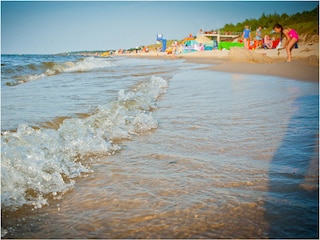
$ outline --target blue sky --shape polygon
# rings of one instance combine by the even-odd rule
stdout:
[[[181,39],[191,33],[196,35],[200,28],[208,29],[217,29],[227,23],[237,23],[252,18],[259,18],[262,14],[283,13],[291,14],[313,9],[318,5],[318,1],[309,2],[301,1],[274,2],[266,1],[222,1],[218,2],[214,1],[197,2],[183,1],[172,2],[168,1],[146,1],[142,2],[132,1],[102,1],[94,2],[88,1],[66,2],[62,1],[48,2],[11,2],[1,1],[1,53],[6,54],[24,54],[31,53],[38,54],[57,53],[82,50],[101,50],[127,48],[155,43],[157,34],[162,33],[166,39]]]

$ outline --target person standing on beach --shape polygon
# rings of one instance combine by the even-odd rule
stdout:
[[[282,47],[286,49],[287,55],[287,62],[291,62],[292,56],[291,52],[293,47],[296,45],[299,39],[299,37],[297,33],[294,29],[288,28],[283,28],[282,25],[281,25],[277,23],[277,24],[274,25],[273,30],[276,32],[281,34],[281,41],[283,36],[284,35],[286,39],[285,45]]]
[[[255,38],[257,42],[256,46],[259,47],[263,46],[262,45],[262,31],[261,33],[262,28],[263,27],[259,26],[256,31],[256,36]]]
[[[244,44],[245,48],[249,49],[249,47],[251,36],[251,30],[250,30],[248,25],[246,25],[244,30],[243,31],[242,37]]]

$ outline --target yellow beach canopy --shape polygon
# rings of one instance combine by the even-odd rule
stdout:
[[[104,57],[111,55],[110,54],[110,52],[104,52],[99,56]]]

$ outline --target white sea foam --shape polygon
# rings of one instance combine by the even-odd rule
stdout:
[[[77,63],[68,62],[64,63],[64,72],[82,72],[89,71],[95,69],[104,68],[109,67],[114,65],[109,61],[104,58],[87,57],[89,58],[85,58],[81,61],[75,62]]]
[[[142,132],[157,128],[158,123],[152,116],[152,112],[156,107],[156,99],[165,92],[168,85],[165,79],[158,77],[154,77],[136,85],[130,90],[119,90],[118,99],[107,105],[100,106],[95,113],[86,118],[73,118],[64,120],[58,130],[41,128],[36,130],[24,124],[20,125],[16,132],[3,132],[1,137],[2,151],[1,171],[2,177],[2,207],[14,210],[26,204],[31,205],[35,208],[39,208],[46,204],[49,196],[56,198],[74,186],[74,178],[91,171],[89,167],[81,163],[85,156],[102,154],[106,155],[113,154],[122,147],[114,143],[114,140],[127,139]]]

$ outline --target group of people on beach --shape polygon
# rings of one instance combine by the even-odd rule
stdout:
[[[287,62],[291,62],[292,56],[291,52],[293,48],[297,43],[299,39],[298,33],[293,29],[291,28],[285,28],[281,25],[277,23],[273,26],[273,31],[277,33],[280,33],[280,45],[283,38],[283,36],[286,40],[284,46],[279,46],[277,50],[286,49],[287,55]],[[244,44],[245,48],[249,48],[251,37],[251,30],[250,30],[248,25],[246,25],[244,30],[243,31],[242,37]],[[263,27],[259,26],[256,31],[256,37],[255,35],[256,44],[258,47],[262,47],[262,28]],[[268,48],[272,48],[272,42],[270,39],[268,35],[266,35],[264,41],[264,45]]]

